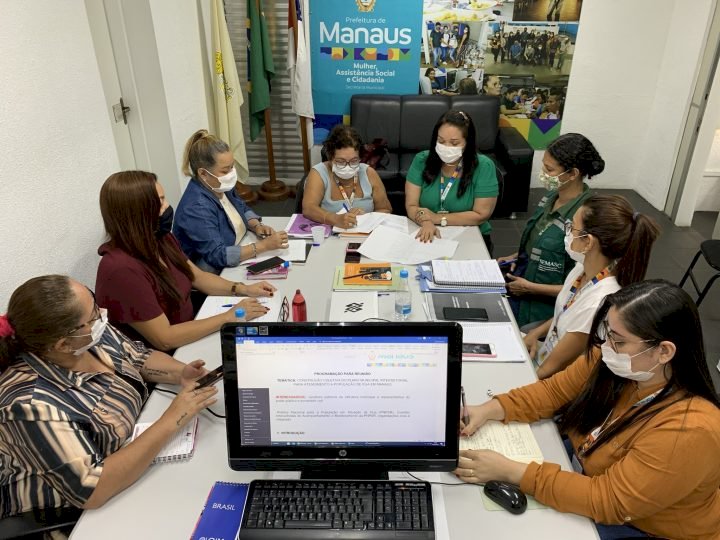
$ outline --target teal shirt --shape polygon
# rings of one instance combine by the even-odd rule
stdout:
[[[472,178],[472,185],[467,188],[462,196],[458,196],[459,180],[454,183],[444,202],[444,209],[450,212],[460,212],[472,210],[476,198],[490,198],[497,197],[499,193],[495,166],[491,159],[481,154],[477,154],[478,164]],[[424,182],[422,175],[429,152],[425,150],[416,155],[411,165],[406,178],[407,181],[421,188],[419,205],[436,213],[440,208],[440,174],[430,185]],[[486,221],[479,225],[482,234],[489,234],[492,229],[490,223]]]

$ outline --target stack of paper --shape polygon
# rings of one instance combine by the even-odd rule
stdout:
[[[414,234],[407,234],[393,228],[381,224],[370,235],[358,250],[363,256],[375,260],[388,261],[402,264],[415,265],[435,259],[450,258],[454,255],[458,245],[458,241],[437,239],[430,243],[423,243],[414,238]]]
[[[459,450],[492,450],[501,454],[510,459],[524,463],[536,462],[541,463],[545,459],[529,425],[521,423],[510,423],[506,424],[496,421],[489,421],[469,437],[459,437]]]
[[[314,226],[321,226],[325,228],[325,236],[326,238],[330,236],[332,229],[330,225],[324,225],[305,218],[302,214],[293,214],[290,219],[285,229],[289,237],[311,239],[312,235],[311,228]]]
[[[383,222],[388,214],[373,212],[357,215],[357,222],[356,226],[350,229],[344,229],[336,226],[332,228],[333,233],[337,233],[342,237],[346,237],[367,236]],[[344,210],[337,214],[345,214]]]
[[[524,362],[527,358],[527,351],[523,342],[517,333],[513,323],[488,323],[466,322],[460,322],[463,329],[463,344],[471,343],[476,344],[483,343],[490,344],[495,348],[496,357],[491,357],[464,356],[462,361],[496,362]]]
[[[436,284],[443,285],[451,285],[481,287],[496,287],[505,290],[505,281],[496,260],[490,259],[488,260],[433,260],[431,263],[433,275],[433,280]]]
[[[436,283],[433,279],[432,267],[429,265],[420,265],[417,269],[420,281],[419,283],[421,292],[456,293],[491,293],[498,294],[507,292],[505,287],[477,287],[465,285],[441,285]]]

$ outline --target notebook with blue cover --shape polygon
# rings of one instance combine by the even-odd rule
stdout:
[[[249,484],[217,481],[214,485],[209,494],[204,508],[191,536],[191,540],[199,540],[203,538],[220,538],[235,539],[239,528],[242,517]]]

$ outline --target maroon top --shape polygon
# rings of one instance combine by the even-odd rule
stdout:
[[[133,339],[139,339],[149,344],[140,334],[130,327],[130,322],[142,322],[154,319],[164,313],[172,325],[193,320],[193,308],[190,296],[192,283],[174,264],[168,267],[183,300],[178,310],[170,311],[167,299],[161,292],[158,281],[145,264],[118,248],[111,247],[109,243],[104,243],[97,251],[102,257],[98,268],[96,283],[96,299],[98,306],[107,308],[109,321]],[[169,232],[161,241],[171,243],[173,248],[182,253],[178,240]]]

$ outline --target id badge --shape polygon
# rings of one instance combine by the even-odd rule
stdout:
[[[554,349],[559,341],[557,333],[553,330],[546,338],[543,345],[538,353],[538,362],[541,366]]]

